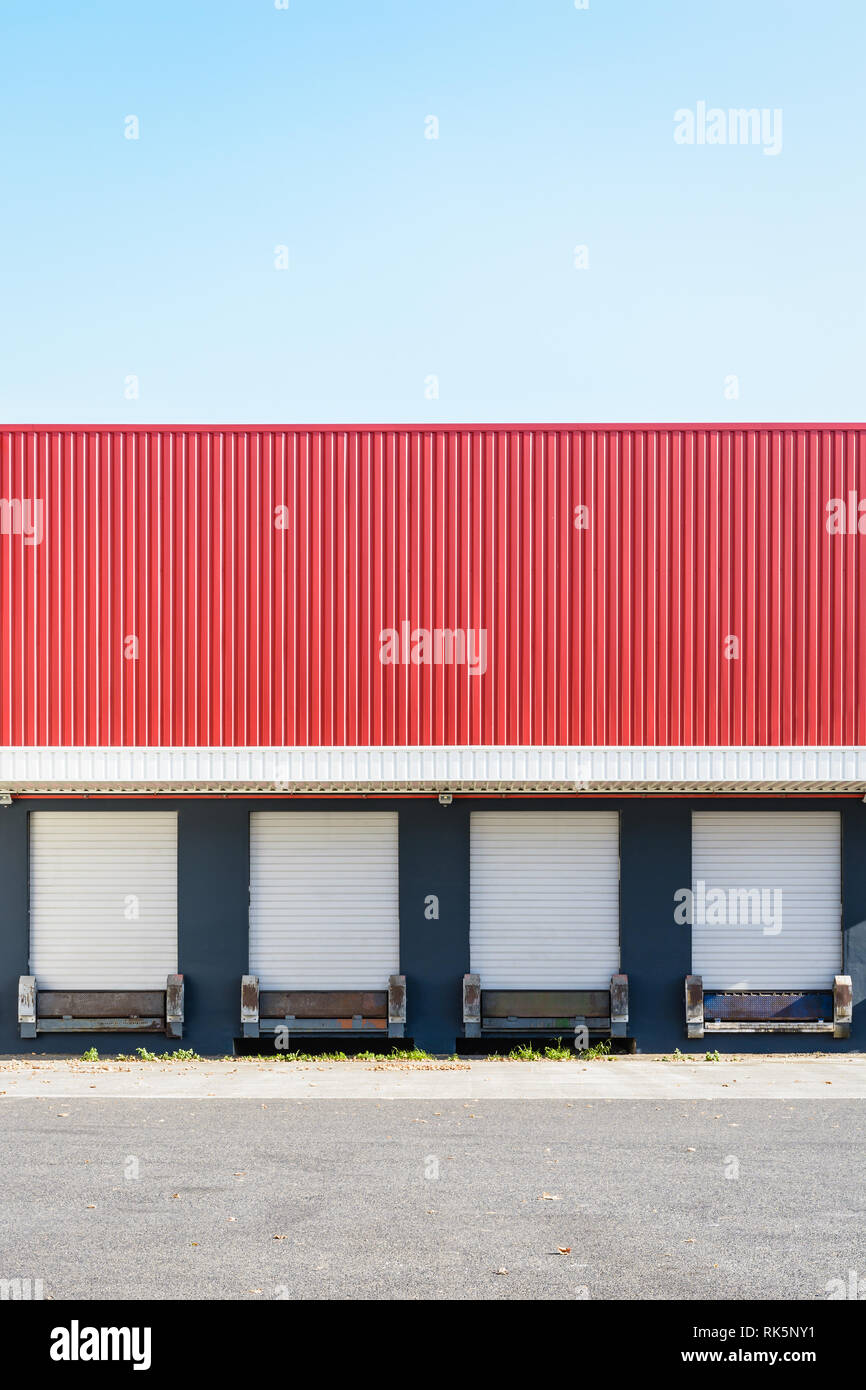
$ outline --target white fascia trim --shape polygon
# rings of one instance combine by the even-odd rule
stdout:
[[[523,747],[519,746],[385,747],[311,748],[247,747],[24,747],[0,749],[0,792],[245,792],[263,794],[374,792],[622,792],[866,791],[866,747]]]

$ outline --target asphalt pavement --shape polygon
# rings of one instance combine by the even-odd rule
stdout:
[[[16,1098],[0,1078],[0,1171],[3,1175],[0,1279],[41,1279],[44,1296],[56,1299],[567,1299],[823,1299],[855,1278],[866,1293],[865,1106],[826,1090],[821,1099],[739,1098],[733,1085],[707,1099],[568,1097],[541,1099],[432,1098],[328,1099],[317,1095],[162,1098],[103,1097],[100,1093],[60,1098],[50,1089]]]

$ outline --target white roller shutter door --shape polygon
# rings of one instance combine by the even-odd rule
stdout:
[[[470,959],[472,971],[480,975],[483,988],[609,989],[611,975],[619,972],[619,820],[617,812],[537,812],[478,812],[471,815]]]
[[[386,989],[389,975],[399,972],[398,843],[398,815],[394,813],[320,812],[255,812],[251,814],[250,971],[258,976],[261,989]]]
[[[693,816],[692,843],[693,905],[692,968],[708,989],[813,989],[830,987],[841,966],[841,820],[837,812],[756,812],[696,812]]]
[[[39,812],[30,813],[30,969],[40,989],[106,989],[165,990],[167,975],[177,972],[177,817],[175,812]]]

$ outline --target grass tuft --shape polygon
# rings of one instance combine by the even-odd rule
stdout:
[[[609,1040],[602,1040],[580,1052],[579,1056],[581,1060],[594,1060],[605,1059],[614,1060],[611,1056],[611,1044]]]
[[[548,1060],[557,1061],[610,1059],[611,1045],[609,1040],[602,1040],[579,1052],[575,1052],[574,1047],[563,1043],[561,1038],[557,1038],[555,1043],[538,1046],[532,1043],[521,1043],[507,1054],[509,1060],[534,1061]]]
[[[127,1062],[139,1061],[152,1062],[183,1062],[203,1060],[193,1049],[177,1049],[173,1051],[160,1054],[149,1051],[146,1047],[138,1047],[134,1054],[117,1054],[116,1060]],[[96,1060],[96,1058],[88,1058],[88,1060]],[[95,1048],[90,1050],[95,1052]]]
[[[353,1061],[376,1062],[399,1061],[433,1061],[433,1055],[421,1049],[416,1048],[384,1052],[364,1051],[349,1055],[341,1051],[334,1052],[310,1053],[299,1051],[278,1051],[261,1054],[249,1054],[223,1058],[224,1061],[241,1062],[338,1062]]]

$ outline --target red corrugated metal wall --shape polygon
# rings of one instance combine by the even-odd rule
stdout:
[[[866,546],[850,510],[866,497],[866,428],[768,427],[594,428],[6,428],[0,435],[0,742],[5,745],[570,745],[866,744],[866,645],[862,615]],[[380,632],[405,622],[416,627],[487,630],[487,670],[474,676],[466,665],[381,664]],[[843,533],[828,531],[827,503],[844,501]],[[724,656],[728,636],[738,639],[738,656]]]

